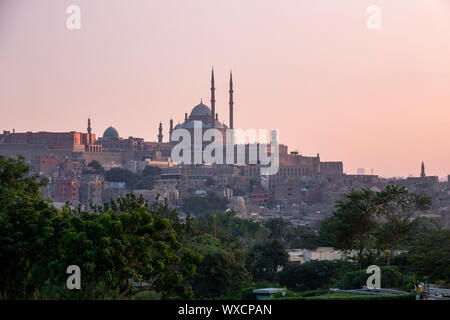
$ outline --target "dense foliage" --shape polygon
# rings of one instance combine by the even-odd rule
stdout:
[[[104,169],[100,163],[96,160],[92,160],[94,161],[89,162],[87,166],[90,170],[90,173],[97,174],[102,174],[104,173]]]
[[[194,215],[197,217],[204,217],[210,214],[219,212],[223,212],[227,209],[227,205],[229,201],[225,198],[220,196],[213,192],[208,191],[206,195],[204,196],[197,195],[184,198],[183,201],[183,211]]]
[[[292,290],[299,291],[315,290],[318,289],[329,288],[334,281],[336,276],[340,270],[344,270],[347,268],[352,268],[347,263],[336,261],[313,261],[302,264],[288,264],[278,275],[278,280],[280,284]]]
[[[68,205],[58,210],[48,201],[41,198],[39,190],[48,182],[31,175],[23,158],[11,159],[0,156],[0,294],[0,299],[165,299],[185,298],[232,299],[253,298],[251,293],[254,288],[283,286],[296,291],[292,298],[324,298],[326,290],[332,287],[355,289],[364,285],[367,278],[365,268],[370,263],[378,264],[382,271],[382,286],[409,290],[413,281],[426,279],[440,284],[450,283],[450,231],[441,229],[435,222],[423,218],[410,221],[412,210],[425,210],[429,204],[428,197],[413,194],[400,187],[392,186],[377,194],[368,190],[352,191],[343,202],[338,202],[333,216],[323,221],[320,230],[294,226],[281,218],[273,219],[261,223],[238,218],[233,211],[225,211],[227,202],[211,192],[204,197],[186,198],[185,205],[195,217],[188,215],[184,221],[180,220],[177,211],[170,208],[167,202],[158,200],[150,203],[131,194],[101,206],[95,206],[88,212]],[[347,251],[357,250],[356,260],[328,261],[313,261],[300,264],[288,264],[287,248],[313,249],[330,244]],[[81,290],[70,290],[66,287],[67,269],[72,264],[81,268]],[[112,169],[106,173],[111,181],[134,179],[128,170]],[[154,177],[158,170],[148,168],[141,177]],[[342,297],[337,293],[334,298]]]
[[[150,189],[154,188],[156,174],[157,176],[161,172],[153,167],[147,166],[144,170],[141,175],[137,174],[125,169],[119,168],[112,168],[105,172],[105,180],[112,182],[124,182],[129,190]]]
[[[388,266],[395,253],[416,229],[418,223],[410,221],[415,210],[428,210],[432,200],[424,194],[419,195],[410,192],[404,187],[390,185],[380,192],[375,192],[369,189],[353,190],[347,194],[345,200],[337,202],[335,211],[332,217],[324,221],[324,231],[331,235],[335,247],[345,250],[357,250],[355,257],[362,269],[373,263],[382,255]]]

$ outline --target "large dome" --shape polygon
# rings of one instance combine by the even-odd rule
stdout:
[[[199,104],[193,108],[190,114],[190,116],[209,116],[211,115],[211,111],[210,108],[202,103]]]
[[[103,138],[119,138],[119,135],[117,130],[111,126],[105,130],[103,134]]]
[[[181,124],[177,124],[174,129],[182,129],[180,128],[187,129],[193,129],[195,128],[195,124],[197,123],[199,128],[202,128],[207,129],[211,128],[211,123],[207,123],[205,124],[200,120],[188,120]],[[228,129],[228,126],[216,120],[215,121],[215,128],[220,129]]]

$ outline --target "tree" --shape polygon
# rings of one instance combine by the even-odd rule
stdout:
[[[257,244],[250,249],[247,255],[247,268],[252,275],[254,281],[267,280],[273,283],[275,282],[275,278],[279,268],[287,264],[289,258],[288,254],[279,240],[270,240]]]
[[[308,227],[300,226],[295,227],[291,226],[287,237],[288,241],[289,248],[301,248],[314,250],[318,247],[320,243],[319,234],[314,230]]]
[[[58,239],[54,225],[61,217],[56,209],[49,205],[48,201],[41,199],[39,188],[47,184],[47,180],[39,180],[38,176],[29,174],[29,168],[25,163],[24,158],[20,156],[16,159],[0,156],[0,271],[2,275],[0,279],[0,299],[23,299],[33,296],[38,290],[45,280],[42,276],[37,278],[36,274],[45,274],[49,260],[53,256]]]
[[[86,166],[92,168],[93,172],[96,173],[100,174],[104,173],[104,169],[100,163],[97,160],[93,160]]]
[[[265,226],[271,231],[270,238],[279,240],[283,242],[287,248],[297,248],[316,249],[320,243],[319,234],[314,230],[308,227],[298,226],[294,226],[288,221],[284,219],[280,218],[273,218],[265,221]]]
[[[380,268],[381,274],[381,287],[383,288],[396,289],[408,291],[412,289],[412,284],[414,281],[414,277],[402,274],[397,267],[393,266],[383,266]],[[331,286],[346,290],[357,289],[363,288],[367,283],[368,274],[366,269],[361,270],[354,270],[347,272],[343,273],[340,278]]]
[[[205,197],[199,196],[193,196],[187,197],[183,199],[183,203],[182,210],[198,217],[204,217],[212,213],[217,212],[224,212],[226,209],[229,201],[224,197],[219,197],[216,193],[212,192],[208,192]]]
[[[327,246],[332,247],[337,246],[337,242],[336,238],[335,231],[333,228],[334,216],[324,218],[320,223],[320,226],[318,238],[318,244],[320,244],[320,246]]]
[[[222,298],[233,298],[249,281],[249,275],[245,267],[245,256],[242,249],[236,242],[233,247],[226,246],[218,239],[209,234],[204,234],[196,239],[193,244],[193,249],[201,254],[203,260],[199,265],[196,273],[189,279],[188,283],[192,285],[196,297],[201,299]]]
[[[289,264],[276,276],[280,284],[292,290],[299,291],[314,290],[326,288],[333,282],[335,276],[341,268],[348,268],[345,262],[337,261],[312,261],[301,264]]]
[[[267,239],[270,231],[259,223],[237,217],[234,211],[229,211],[225,213],[216,213],[208,215],[205,219],[196,220],[194,224],[196,230],[198,234],[210,234],[216,238],[220,239],[225,244],[228,246],[233,246],[233,242],[239,241],[242,245],[247,247],[252,245],[259,241],[261,242]]]
[[[386,189],[376,194],[377,215],[383,219],[377,228],[377,248],[387,252],[386,257],[388,266],[390,265],[390,261],[394,255],[396,249],[409,238],[412,233],[417,227],[417,223],[410,222],[415,210],[420,210],[424,211],[428,210],[431,204],[431,200],[428,195],[411,193],[406,188],[395,185],[388,185]]]
[[[376,216],[377,210],[376,193],[368,189],[364,189],[359,191],[353,190],[349,193],[345,195],[345,200],[341,200],[337,201],[335,210],[332,217],[327,222],[329,227],[334,231],[336,244],[338,248],[347,251],[356,249],[358,251],[356,258],[361,268],[363,268],[372,263],[372,253],[366,249],[373,249],[375,245],[374,231],[376,226]]]
[[[150,176],[157,176],[161,174],[161,168],[153,166],[146,166],[143,171],[142,174],[143,177]]]
[[[280,240],[284,242],[287,241],[287,236],[290,225],[290,222],[289,222],[285,220],[280,217],[281,218],[274,218],[270,219],[265,222],[265,226],[271,231],[270,236],[271,239],[275,239]]]
[[[426,234],[420,234],[420,236],[416,237],[412,246],[408,249],[407,258],[411,265],[412,271],[421,277],[427,277],[428,280],[437,282],[440,281],[450,285],[450,231],[446,230],[441,231],[437,231]]]
[[[140,176],[128,170],[120,168],[113,168],[105,173],[105,180],[112,182],[125,182],[127,186],[130,190],[145,189],[153,189],[155,181],[155,175],[149,173],[155,173],[158,168],[154,169],[155,167],[145,167],[148,168],[153,168],[153,169],[149,169],[146,173]]]
[[[191,292],[189,287],[183,282],[183,278],[192,275],[195,269],[196,256],[191,252],[183,249],[176,231],[180,226],[174,227],[177,222],[176,212],[169,209],[167,202],[154,201],[150,206],[147,201],[130,194],[104,207],[97,207],[95,212],[91,213],[82,211],[68,213],[70,223],[61,242],[62,256],[51,263],[55,275],[56,283],[60,283],[66,275],[63,273],[68,265],[78,265],[82,271],[82,288],[78,292],[66,293],[66,297],[72,297],[94,299],[112,297],[119,299],[133,296],[137,293],[143,291],[154,290],[162,293],[163,297],[168,297],[175,294],[184,297],[189,297]],[[135,282],[139,283],[146,282],[145,286],[141,288],[135,288]]]
[[[395,185],[388,185],[383,192],[375,192],[365,188],[359,191],[353,190],[345,196],[345,200],[337,202],[333,216],[323,224],[324,229],[334,230],[333,240],[338,248],[346,250],[357,250],[356,258],[362,269],[373,262],[381,254],[385,253],[388,266],[398,247],[407,240],[415,229],[415,224],[410,221],[415,210],[428,210],[431,201],[428,196],[409,192],[406,188]]]
[[[111,168],[110,170],[105,172],[105,179],[106,181],[115,182],[125,182],[128,187],[132,187],[137,179],[137,175],[130,171],[125,169],[119,168]]]
[[[103,206],[94,206],[94,212],[83,211],[80,207],[73,209],[68,206],[59,211],[47,201],[40,198],[39,189],[46,181],[38,181],[38,176],[28,176],[29,169],[22,157],[15,159],[0,157],[0,271],[3,275],[0,279],[0,299],[61,298],[80,299],[119,298],[132,297],[137,293],[144,290],[153,290],[161,293],[163,298],[174,297],[192,298],[192,289],[185,279],[195,274],[196,266],[201,257],[191,249],[182,245],[182,241],[188,238],[189,229],[180,222],[176,210],[169,209],[167,200],[163,202],[157,200],[150,205],[143,197],[137,198],[131,194]],[[81,290],[69,291],[65,285],[68,276],[66,272],[69,265],[78,265],[81,270]],[[135,286],[135,282],[140,283],[145,282],[144,286]]]
[[[150,190],[154,188],[155,182],[156,181],[154,176],[148,175],[146,176],[138,177],[133,183],[132,181],[131,187],[132,189],[137,190],[141,189]]]

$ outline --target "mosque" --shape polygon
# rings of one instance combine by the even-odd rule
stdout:
[[[192,109],[190,115],[186,113],[185,114],[184,122],[177,125],[173,129],[173,121],[171,118],[170,123],[169,138],[171,138],[173,131],[177,129],[187,129],[193,138],[193,131],[195,124],[199,124],[202,129],[202,134],[206,129],[214,128],[221,131],[225,144],[226,132],[227,129],[233,129],[233,83],[232,74],[230,71],[229,90],[229,123],[228,127],[224,122],[219,121],[218,113],[216,113],[215,104],[215,94],[214,71],[212,69],[211,78],[211,108],[206,105],[202,101]],[[157,140],[161,143],[163,141]]]
[[[219,117],[215,107],[215,89],[214,70],[211,71],[211,88],[210,107],[203,103],[203,100],[191,110],[190,114],[185,113],[184,121],[177,124],[174,128],[174,121],[170,118],[169,135],[169,142],[163,142],[163,126],[161,122],[158,129],[157,142],[149,142],[145,141],[141,138],[130,137],[126,139],[121,138],[117,130],[111,126],[104,131],[103,136],[99,138],[99,142],[103,147],[103,151],[117,152],[120,151],[130,151],[135,154],[131,158],[142,157],[150,157],[154,159],[170,157],[172,147],[179,142],[170,140],[175,129],[185,129],[189,131],[193,140],[194,134],[194,127],[201,127],[202,133],[211,128],[218,129],[221,133],[223,138],[222,142],[226,144],[226,133],[227,129],[233,129],[233,108],[234,104],[233,95],[233,81],[232,74],[230,71],[229,84],[229,122],[227,126],[223,121],[219,121]],[[87,130],[90,131],[90,122]],[[203,143],[208,145],[208,142]]]

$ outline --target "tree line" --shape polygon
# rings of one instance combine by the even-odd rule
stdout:
[[[15,159],[0,156],[0,281],[0,299],[7,299],[224,299],[247,299],[252,288],[274,286],[283,286],[298,291],[323,289],[332,285],[351,287],[360,282],[361,270],[369,264],[378,263],[390,275],[388,284],[399,287],[414,277],[427,277],[432,281],[450,282],[449,265],[450,236],[448,231],[425,219],[410,220],[414,210],[426,210],[430,202],[426,196],[413,194],[399,187],[391,186],[378,193],[367,190],[349,192],[344,199],[336,204],[336,210],[330,218],[325,219],[318,230],[295,226],[280,218],[273,219],[260,223],[238,218],[232,210],[211,212],[211,207],[206,207],[204,215],[196,219],[188,215],[182,222],[177,211],[169,207],[167,201],[159,199],[151,203],[142,198],[129,194],[88,211],[67,206],[57,210],[48,199],[41,199],[39,189],[48,182],[31,173],[22,156]],[[317,261],[301,264],[290,264],[286,248],[305,248],[314,249],[319,246],[334,246],[344,251],[356,250],[358,254],[352,259],[340,261]],[[66,285],[68,265],[78,265],[81,270],[81,290],[68,290]],[[196,198],[189,206],[193,210],[203,206]]]

